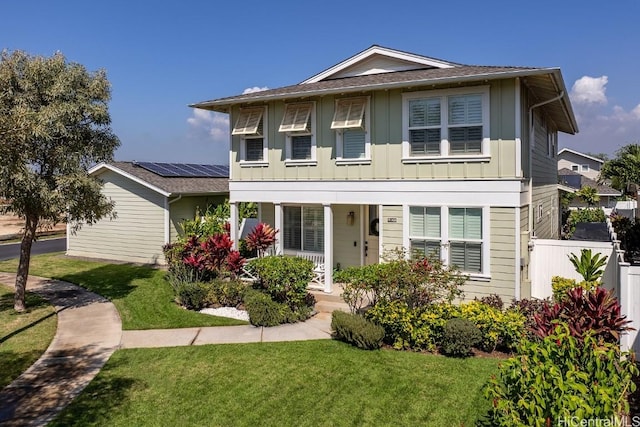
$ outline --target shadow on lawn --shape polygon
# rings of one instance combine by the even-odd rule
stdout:
[[[42,350],[34,350],[27,352],[17,352],[4,350],[0,350],[0,389],[5,385],[7,385],[28,368],[39,358],[42,353]],[[2,406],[1,401],[0,406]]]
[[[125,297],[137,287],[132,282],[137,279],[149,278],[154,275],[155,271],[152,267],[129,264],[109,264],[75,273],[67,274],[56,276],[57,279],[76,284],[86,289],[96,293],[110,300],[120,299]]]
[[[56,416],[82,392],[88,379],[97,373],[106,361],[107,357],[104,352],[91,346],[69,350],[49,351],[17,379],[0,392],[0,425],[5,426],[32,425],[44,425]],[[119,405],[125,398],[128,392],[135,384],[135,380],[124,378],[105,378],[101,375],[93,380],[74,406],[66,411],[58,425],[86,425],[88,421],[95,422],[99,417],[107,418],[111,409]],[[108,367],[104,373],[108,373]]]

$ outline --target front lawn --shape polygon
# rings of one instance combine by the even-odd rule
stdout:
[[[35,255],[31,259],[30,274],[45,277],[59,279],[79,285],[111,300],[115,305],[120,315],[124,330],[238,325],[247,323],[233,319],[206,315],[183,309],[175,303],[171,287],[164,278],[165,272],[151,267],[129,264],[114,264],[70,258],[60,254]],[[15,272],[17,268],[17,260],[0,261],[0,271]]]
[[[30,293],[25,294],[28,308],[27,312],[18,314],[13,308],[14,289],[0,283],[0,388],[9,384],[21,374],[41,356],[49,345],[55,334],[57,325],[56,317],[54,308],[38,296]]]
[[[84,391],[51,425],[56,426],[82,425],[129,426],[185,425],[218,426],[246,425],[250,426],[419,425],[432,426],[471,426],[486,413],[489,404],[481,395],[481,387],[497,369],[498,360],[485,358],[456,359],[416,353],[384,350],[366,352],[340,342],[322,341],[220,345],[151,349],[118,350],[96,378]]]

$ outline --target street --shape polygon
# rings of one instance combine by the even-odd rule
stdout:
[[[66,250],[66,237],[61,238],[44,240],[39,240],[33,243],[31,254],[33,255],[53,252],[64,251]],[[10,244],[0,244],[0,260],[5,260],[18,257],[19,255],[20,243],[12,243]]]

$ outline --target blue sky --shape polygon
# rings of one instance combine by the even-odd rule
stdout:
[[[251,88],[274,88],[299,82],[374,44],[466,64],[560,67],[571,96],[580,129],[578,136],[560,136],[560,146],[583,151],[613,153],[621,146],[640,140],[640,33],[637,29],[640,6],[638,0],[621,0],[614,2],[540,0],[533,2],[448,0],[443,2],[389,1],[329,1],[311,3],[287,1],[115,1],[38,1],[23,0],[3,3],[0,48],[24,50],[32,54],[49,55],[61,50],[69,61],[79,62],[91,70],[104,68],[112,85],[111,117],[113,129],[123,143],[116,153],[117,160],[228,163],[228,119],[223,115],[196,113],[187,104],[237,94]]]

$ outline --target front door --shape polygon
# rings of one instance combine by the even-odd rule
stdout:
[[[364,256],[365,264],[374,264],[379,262],[379,227],[380,227],[378,214],[379,210],[379,205],[367,205],[365,208],[365,220],[363,225],[365,228],[364,233],[365,241],[363,246],[364,248]]]

